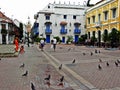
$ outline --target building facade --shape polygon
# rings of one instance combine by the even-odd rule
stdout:
[[[69,3],[70,4],[64,4],[66,3],[62,4],[60,3],[58,4],[54,3],[52,4],[48,4],[44,9],[40,11],[35,15],[36,23],[37,23],[35,29],[36,27],[36,31],[37,35],[39,32],[39,36],[42,37],[46,38],[46,42],[49,43],[50,43],[51,39],[53,39],[53,37],[59,36],[63,43],[66,43],[68,36],[72,36],[73,37],[75,42],[78,42],[78,37],[79,39],[80,35],[85,34],[85,11],[88,7],[84,5],[77,5],[73,4],[73,5]]]
[[[4,13],[0,12],[0,44],[9,44],[13,43],[13,42],[15,35],[19,35],[19,29],[14,23],[11,19],[4,15]]]
[[[102,38],[103,33],[110,33],[112,30],[117,29],[115,30],[120,30],[120,0],[101,0],[100,2],[96,3],[96,5],[90,8],[86,11],[86,32],[88,36],[88,40],[90,40],[93,36],[97,38],[97,40],[99,43],[103,41]]]

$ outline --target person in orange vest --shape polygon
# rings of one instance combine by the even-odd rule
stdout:
[[[18,37],[15,37],[14,43],[15,45],[15,51],[18,52],[19,46]]]

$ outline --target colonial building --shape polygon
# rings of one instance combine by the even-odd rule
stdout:
[[[78,42],[78,37],[79,39],[80,35],[85,34],[85,11],[88,7],[85,5],[81,5],[77,4],[79,5],[71,4],[65,4],[67,3],[61,4],[59,1],[59,4],[53,3],[54,4],[49,3],[44,9],[40,11],[35,15],[36,23],[39,23],[35,25],[37,35],[39,30],[39,36],[46,38],[46,42],[49,43],[50,43],[51,39],[53,39],[53,37],[58,36],[59,36],[63,43],[66,43],[68,36],[72,36],[73,37],[75,42]]]
[[[19,28],[15,25],[11,19],[6,16],[1,12],[0,13],[0,44],[9,44],[13,43],[13,42],[15,35],[18,36],[19,36]]]
[[[99,43],[103,41],[102,38],[103,33],[110,33],[112,30],[117,29],[115,30],[120,30],[120,0],[101,0],[100,2],[96,3],[96,5],[90,8],[86,11],[86,30],[87,28],[86,32],[88,35],[88,39],[90,40],[93,36],[97,38],[97,40]]]

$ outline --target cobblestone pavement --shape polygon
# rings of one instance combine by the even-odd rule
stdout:
[[[34,46],[30,46],[32,47],[25,47],[25,53],[21,54],[17,57],[3,58],[1,58],[0,63],[0,90],[32,90],[30,86],[30,84],[32,81],[35,86],[36,90],[73,90],[72,87],[70,87],[67,83],[69,82],[64,81],[64,87],[60,86],[58,86],[59,82],[60,77],[61,79],[61,74],[57,72],[55,68],[51,65],[44,55],[41,53],[44,53],[40,51]],[[45,80],[43,79],[47,77],[48,77],[49,73],[51,76],[50,83],[50,87],[47,85]],[[22,76],[26,71],[27,69],[28,71],[28,76]],[[20,68],[20,64],[21,66],[24,62],[25,65],[24,68]]]
[[[57,45],[57,47],[56,52],[52,51],[54,50],[50,48],[50,45],[47,45],[45,48],[46,51],[58,60],[63,64],[75,72],[81,77],[82,77],[95,87],[95,89],[104,90],[120,90],[120,69],[120,63],[117,68],[114,62],[118,59],[120,59],[120,50],[106,50],[102,48],[90,47],[81,46],[67,45]],[[100,71],[98,68],[98,64],[100,64],[102,68]],[[73,59],[77,60],[76,61],[73,65],[72,63]],[[106,65],[106,62],[110,63],[109,64],[109,66]],[[95,48],[98,52],[99,53],[95,53]],[[82,80],[79,81],[85,84]],[[92,55],[91,56],[91,51],[94,54]],[[102,61],[101,63],[99,60],[100,58]],[[87,55],[83,55],[84,52]],[[99,52],[100,50],[100,54]]]
[[[51,49],[49,44],[45,46],[44,51],[39,50],[38,45],[36,49],[36,45],[29,47],[25,46],[25,53],[21,54],[17,57],[6,58],[2,58],[0,61],[0,90],[31,90],[30,88],[30,84],[32,81],[35,86],[36,90],[120,90],[120,64],[117,68],[114,63],[117,59],[120,59],[120,55],[119,57],[120,51],[118,50],[104,50],[103,48],[89,47],[82,46],[66,45],[57,45],[57,48],[55,52],[53,51],[55,50]],[[59,82],[59,78],[60,79],[63,74],[65,77],[63,88],[62,86],[58,86]],[[51,76],[50,83],[50,87],[47,85],[45,80],[44,79],[50,74]],[[28,71],[28,75],[27,77],[23,77],[22,75],[27,69]],[[20,68],[21,63],[25,63],[25,67],[24,68]],[[57,69],[61,64],[63,65],[62,70]],[[98,64],[100,64],[102,68],[100,71],[98,68]],[[95,49],[99,51],[101,52],[99,53],[95,53]],[[74,58],[76,60],[74,64],[72,62]],[[108,62],[110,66],[106,66],[106,62]],[[101,61],[103,62],[99,62],[99,59],[103,60]],[[93,55],[90,55],[92,51]],[[82,54],[85,53],[85,55]]]

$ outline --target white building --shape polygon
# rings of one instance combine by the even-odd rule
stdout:
[[[63,3],[65,4],[58,3],[60,4],[52,3],[54,4],[49,3],[44,9],[38,12],[35,16],[36,21],[39,23],[39,36],[41,36],[45,38],[46,38],[46,42],[49,43],[50,43],[51,39],[53,39],[53,37],[58,36],[60,37],[63,43],[66,43],[68,35],[69,36],[73,36],[75,42],[77,42],[80,35],[86,34],[85,33],[85,12],[88,7],[84,5],[80,5],[70,4],[71,3],[67,4]]]
[[[0,11],[0,44],[8,44],[13,43],[14,36],[13,32],[14,34],[14,24],[12,20],[3,13]]]

